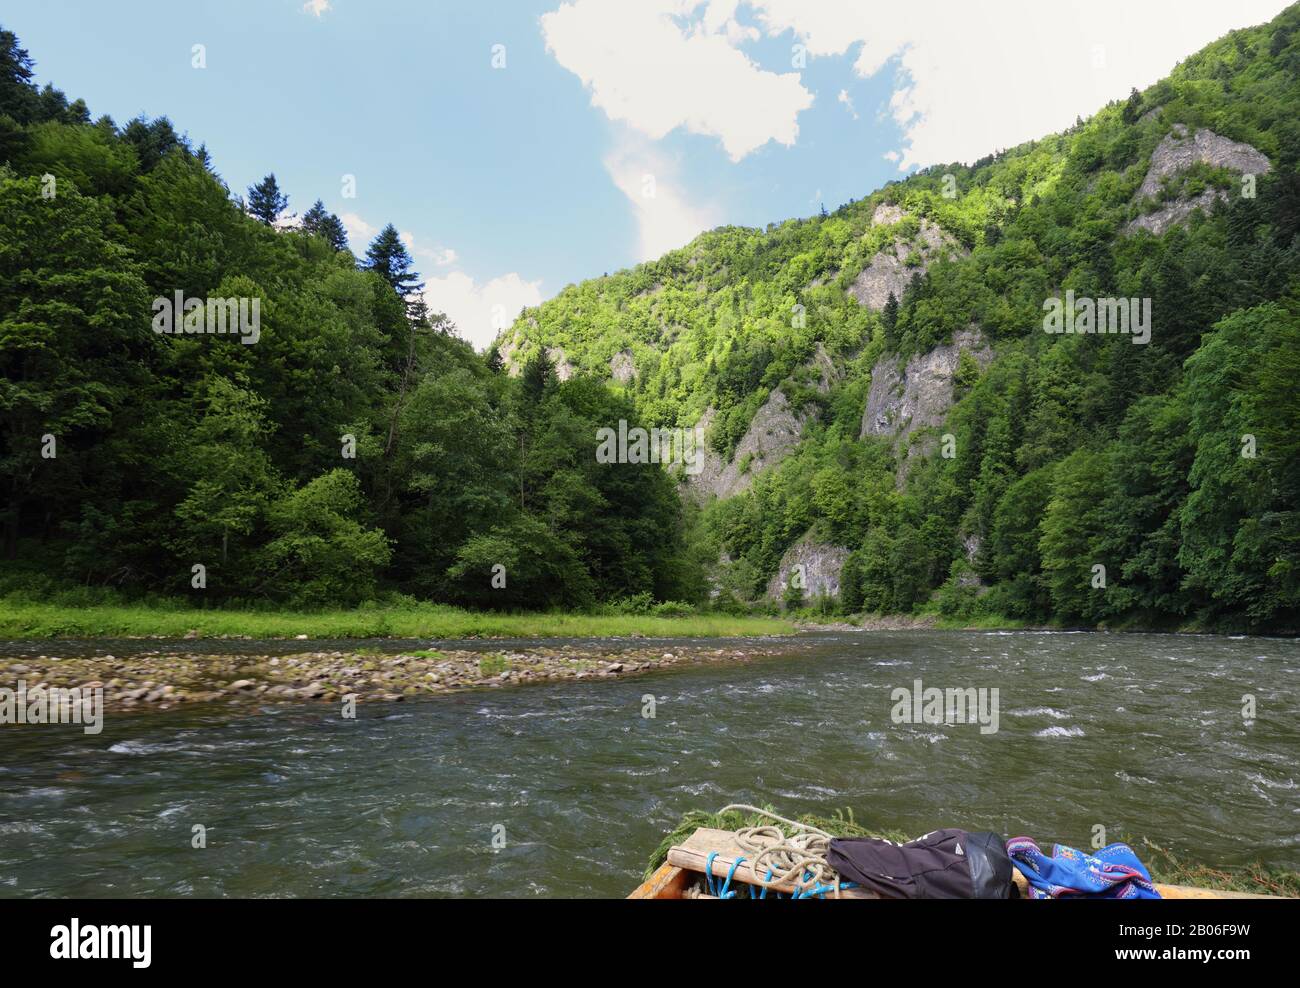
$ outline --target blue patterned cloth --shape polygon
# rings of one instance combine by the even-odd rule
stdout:
[[[1048,858],[1033,840],[1026,837],[1017,837],[1007,842],[1006,849],[1014,865],[1029,882],[1029,898],[1036,899],[1075,897],[1132,899],[1157,899],[1161,897],[1152,884],[1150,874],[1127,844],[1113,843],[1091,855],[1065,845],[1054,845],[1052,856]]]

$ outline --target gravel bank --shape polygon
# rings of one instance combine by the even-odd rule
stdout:
[[[112,655],[73,658],[45,655],[11,661],[3,670],[0,685],[16,688],[20,680],[28,693],[51,687],[103,688],[106,709],[170,709],[183,704],[215,702],[283,701],[338,702],[348,695],[363,701],[396,701],[469,689],[486,689],[568,679],[603,679],[636,675],[682,664],[745,662],[755,657],[788,653],[799,646],[788,640],[769,645],[746,642],[743,647],[710,647],[706,644],[609,650],[571,645],[493,652],[447,649],[395,654],[338,651],[301,653],[279,656],[239,655],[209,655],[181,652],[159,652],[120,658]]]

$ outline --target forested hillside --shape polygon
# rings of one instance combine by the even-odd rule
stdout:
[[[353,245],[319,201],[297,220],[272,174],[244,195],[225,186],[205,151],[164,119],[93,119],[87,103],[32,84],[32,61],[12,34],[0,31],[0,594],[63,591],[223,603],[350,604],[395,594],[483,607],[532,608],[666,600],[730,610],[808,605],[839,613],[936,611],[953,619],[1296,630],[1300,620],[1300,7],[1264,26],[1235,32],[1185,60],[1168,79],[1053,136],[965,165],[936,166],[822,215],[753,229],[722,227],[651,263],[572,286],[521,318],[481,357],[421,301],[419,276],[391,224],[369,245]],[[596,431],[619,423],[706,428],[708,453],[698,476],[645,464],[598,462]],[[157,299],[257,299],[259,338],[156,332]],[[1058,299],[1131,299],[1150,308],[1150,336],[1044,332],[1046,308]]]
[[[698,596],[682,564],[679,501],[669,478],[655,466],[597,464],[592,453],[595,428],[634,414],[630,401],[591,379],[560,384],[542,361],[514,381],[456,337],[442,317],[424,310],[409,256],[391,225],[355,258],[340,223],[317,202],[294,224],[273,174],[244,196],[233,194],[213,171],[205,147],[192,145],[167,119],[93,120],[86,102],[31,83],[33,62],[12,33],[0,32],[0,515],[4,564],[0,590],[37,596],[72,585],[87,588],[78,599],[186,597],[194,602],[348,604],[398,592],[422,599],[510,608],[579,607],[606,600]],[[155,332],[155,299],[168,300],[242,297],[261,305],[258,338]]]
[[[685,487],[702,509],[692,525],[692,551],[711,568],[723,603],[823,595],[822,608],[892,612],[929,608],[957,617],[999,616],[1064,623],[1297,629],[1300,597],[1300,10],[1293,6],[1270,24],[1232,33],[1181,63],[1168,79],[1060,133],[973,163],[934,167],[826,214],[753,229],[721,228],[638,268],[578,284],[523,316],[498,342],[508,361],[546,350],[567,371],[611,379],[655,424],[706,425],[722,480]],[[1150,342],[1139,346],[1130,335],[1047,334],[1044,305],[1070,291],[1078,298],[1140,300],[1151,305]],[[814,570],[802,593],[786,576],[801,559]]]

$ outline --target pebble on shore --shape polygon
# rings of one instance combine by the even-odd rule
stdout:
[[[204,702],[293,701],[335,702],[350,694],[360,701],[399,701],[411,697],[569,679],[600,679],[633,675],[682,664],[745,661],[757,656],[789,653],[795,645],[788,640],[773,644],[745,642],[744,648],[688,645],[667,652],[650,647],[612,650],[570,645],[490,652],[456,649],[393,654],[373,652],[322,651],[273,656],[245,655],[212,655],[171,651],[155,651],[120,657],[109,655],[66,658],[45,655],[0,665],[0,682],[23,680],[29,693],[41,686],[103,688],[105,706],[110,709],[167,709]]]

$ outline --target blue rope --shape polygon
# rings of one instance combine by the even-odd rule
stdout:
[[[744,857],[736,857],[729,869],[726,879],[719,894],[719,898],[726,899],[735,898],[737,894],[737,890],[729,891],[733,876],[739,864],[745,860]]]
[[[705,873],[707,894],[723,899],[735,899],[739,890],[731,889],[732,880],[739,864],[746,860],[743,856],[734,859],[728,871],[725,882],[715,877],[712,871],[713,862],[719,852],[713,851],[706,857]],[[834,886],[827,884],[806,884],[801,887],[801,883],[814,883],[814,877],[810,870],[805,869],[802,879],[794,881],[794,890],[787,896],[792,899],[825,898],[825,893],[833,891]],[[763,882],[770,882],[774,873],[774,867],[769,867]],[[765,884],[757,899],[767,899],[769,889]],[[856,887],[854,882],[840,884],[841,890]],[[781,892],[773,892],[773,898],[783,898]]]
[[[802,878],[796,879],[793,881],[794,889],[791,894],[791,899],[798,899],[802,898],[801,883],[806,882],[809,877],[809,875],[806,869]]]

